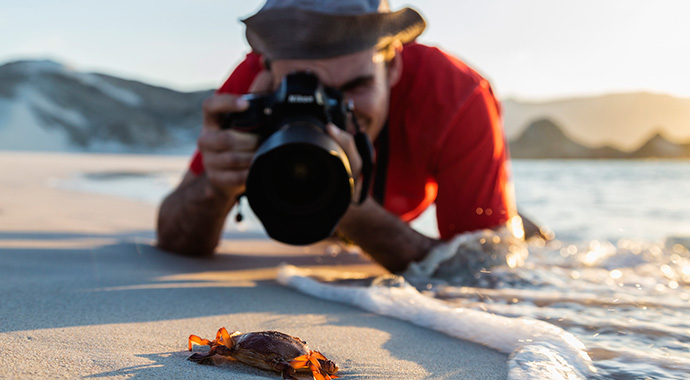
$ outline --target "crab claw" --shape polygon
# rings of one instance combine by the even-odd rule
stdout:
[[[337,366],[317,351],[310,351],[308,354],[299,356],[293,359],[289,364],[293,369],[299,369],[307,367],[311,369],[313,376],[315,380],[332,380],[338,377],[333,374],[328,373],[328,371],[321,367],[320,359],[328,363],[329,363],[329,369],[336,368],[333,372],[337,371]]]
[[[203,339],[198,336],[194,335],[190,335],[188,341],[188,350],[191,351],[194,344],[195,345],[211,345],[211,341],[207,339]]]
[[[321,370],[322,374],[324,372],[329,375],[333,378],[338,378],[334,375],[338,372],[339,368],[336,363],[326,358],[321,354],[315,350],[316,357],[320,365]]]

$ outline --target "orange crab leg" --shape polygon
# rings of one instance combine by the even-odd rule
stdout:
[[[322,370],[321,369],[312,367],[312,373],[315,380],[330,380],[338,378],[338,376],[328,374]]]
[[[324,360],[329,360],[324,356],[318,351],[311,351],[310,353],[313,358]]]
[[[312,371],[313,377],[316,380],[330,380],[338,378],[338,376],[332,375],[330,375],[324,371],[319,367],[317,367],[312,364],[310,367]]]
[[[311,369],[313,376],[314,380],[331,380],[337,378],[337,376],[333,375],[332,376],[326,373],[322,370],[318,359],[327,360],[324,356],[317,351],[310,351],[309,354],[299,356],[293,359],[289,364],[293,369],[298,369],[307,367]]]
[[[222,327],[218,330],[215,341],[216,343],[224,345],[229,348],[232,347],[232,343],[230,339],[230,335],[225,327]]]
[[[212,343],[211,341],[207,339],[203,339],[198,336],[194,335],[190,335],[190,336],[188,340],[188,350],[190,350],[191,351],[194,344],[201,345],[209,345],[209,347]]]
[[[289,364],[293,369],[298,369],[306,367],[306,365],[309,361],[309,355],[302,355],[293,359]]]

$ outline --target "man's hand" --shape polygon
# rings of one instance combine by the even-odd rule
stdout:
[[[159,210],[158,223],[158,246],[166,250],[196,256],[212,254],[220,239],[224,222],[238,196],[244,191],[248,170],[258,143],[258,136],[221,129],[222,114],[229,112],[241,112],[247,109],[248,103],[237,95],[214,95],[203,104],[203,128],[198,141],[198,148],[203,158],[205,170],[203,175],[196,175],[188,171],[176,189],[164,199]],[[271,75],[264,71],[257,77],[250,88],[250,92],[267,91],[271,86]]]
[[[355,180],[355,185],[356,191],[352,202],[355,202],[360,199],[361,187],[361,182],[362,159],[358,152],[354,139],[354,136],[350,133],[339,128],[330,122],[327,126],[327,132],[343,149],[348,157],[350,164],[352,175]]]
[[[371,198],[367,198],[364,203],[360,205],[356,203],[360,196],[362,189],[361,181],[362,159],[357,150],[353,135],[354,129],[351,124],[346,132],[329,123],[327,127],[328,133],[345,151],[349,158],[356,187],[356,195],[348,210],[338,224],[337,229],[346,237],[358,245],[375,260],[387,269],[394,273],[400,272],[406,269],[410,262],[421,260],[432,247],[438,244],[437,240],[426,237],[417,232],[385,209]]]
[[[244,192],[249,168],[255,152],[258,146],[258,136],[253,134],[221,129],[222,114],[245,111],[248,107],[248,101],[236,95],[220,94],[208,98],[203,105],[203,128],[197,142],[198,148],[203,158],[207,178],[212,189],[230,198],[235,198]],[[261,92],[269,90],[271,86],[271,80],[269,72],[262,72],[257,77],[250,88],[250,92]]]
[[[249,167],[258,144],[258,136],[233,130],[222,130],[220,124],[222,114],[230,112],[241,112],[247,109],[248,105],[246,100],[232,95],[215,95],[205,101],[203,107],[203,128],[197,142],[198,148],[203,157],[206,176],[213,189],[231,198],[239,196],[244,190]]]

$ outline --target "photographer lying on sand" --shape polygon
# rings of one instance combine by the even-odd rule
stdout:
[[[498,104],[487,81],[461,61],[436,48],[414,42],[427,26],[418,12],[408,7],[392,13],[386,0],[268,0],[262,9],[245,21],[247,39],[253,50],[214,95],[205,102],[203,126],[194,158],[180,185],[162,202],[158,222],[158,244],[162,249],[192,255],[210,255],[218,244],[226,217],[245,190],[253,209],[262,195],[276,176],[254,181],[249,170],[258,149],[275,131],[235,127],[243,123],[227,121],[235,114],[251,115],[255,123],[278,112],[285,117],[286,126],[297,118],[284,103],[318,103],[324,94],[335,99],[335,113],[346,117],[342,126],[327,118],[325,131],[346,155],[339,159],[351,188],[344,211],[334,219],[334,232],[355,243],[387,269],[396,273],[425,258],[432,248],[457,235],[474,230],[508,228],[517,239],[523,236],[522,225],[516,211],[508,157]],[[436,206],[440,240],[428,238],[407,225],[434,202]],[[358,132],[374,142],[376,162],[372,170],[367,170],[367,157],[362,158],[362,141],[357,141]],[[295,184],[307,176],[314,158],[293,167]],[[250,93],[270,94],[271,105],[262,108],[254,98],[239,95]],[[303,85],[314,75],[320,84],[303,93]],[[299,224],[300,212],[295,211],[295,220],[282,218],[283,225]],[[276,155],[272,159],[275,166],[292,157]],[[371,191],[365,188],[368,171],[373,171]],[[306,74],[293,81],[284,79],[296,73]],[[272,145],[288,144],[289,136]],[[360,191],[369,196],[360,203]],[[265,226],[270,223],[258,214]],[[285,87],[291,96],[283,97]]]

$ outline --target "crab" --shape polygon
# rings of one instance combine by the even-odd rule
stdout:
[[[219,355],[232,358],[249,365],[268,370],[272,370],[281,373],[283,379],[298,380],[294,376],[297,370],[311,370],[315,380],[330,380],[338,377],[334,375],[338,370],[338,365],[318,352],[309,350],[306,342],[298,338],[276,331],[266,331],[243,333],[236,331],[231,334],[223,327],[218,330],[215,340],[203,339],[195,335],[190,335],[187,348],[191,351],[194,345],[207,345],[211,348],[205,353],[195,353],[187,359],[200,364],[212,364],[212,356]]]

